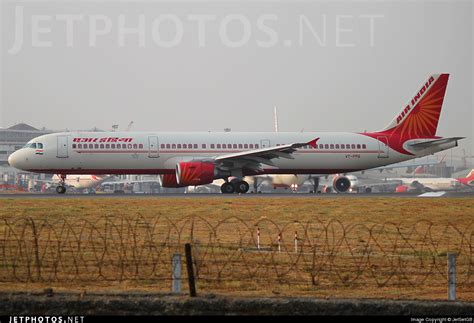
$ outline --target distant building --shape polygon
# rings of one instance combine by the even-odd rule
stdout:
[[[41,129],[41,130],[24,123],[20,123],[15,125],[8,128],[0,128],[0,166],[6,166],[9,155],[15,151],[23,147],[27,142],[36,137],[41,135],[48,134],[54,132],[51,130]]]

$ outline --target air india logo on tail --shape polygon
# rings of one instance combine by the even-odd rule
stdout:
[[[411,106],[407,105],[398,116],[397,119],[397,124],[400,124],[401,121],[403,121],[404,117],[413,109],[418,102],[422,96],[428,89],[434,81],[434,77],[432,75],[429,79],[418,92],[411,100]]]

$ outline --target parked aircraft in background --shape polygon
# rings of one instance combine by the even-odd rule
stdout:
[[[423,177],[419,178],[391,178],[390,181],[395,181],[401,183],[396,189],[396,193],[416,192],[445,191],[449,191],[466,189],[474,189],[474,169],[469,172],[469,173],[466,177],[462,178],[427,178]]]
[[[90,190],[94,189],[114,176],[108,175],[67,175],[63,181],[59,175],[54,175],[50,181],[40,180],[35,181],[37,182],[43,183],[42,191],[49,189],[51,187],[56,187],[56,191],[62,194],[66,187],[71,187],[77,190]]]
[[[182,187],[210,184],[216,179],[225,179],[220,189],[224,193],[247,193],[250,185],[244,180],[245,176],[268,174],[343,174],[387,165],[424,156],[455,147],[462,137],[442,138],[436,135],[441,110],[448,81],[448,74],[431,75],[388,126],[381,131],[357,133],[342,132],[244,133],[225,132],[221,133],[193,133],[189,132],[177,133],[148,132],[144,133],[122,132],[67,132],[44,135],[33,139],[23,148],[10,155],[9,163],[14,167],[27,171],[61,175],[63,189],[68,174],[163,174],[163,187]],[[334,187],[342,193],[350,188],[350,180],[345,176],[340,176],[334,183]],[[231,182],[229,178],[238,179]]]

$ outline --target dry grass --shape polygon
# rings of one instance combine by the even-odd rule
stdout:
[[[342,254],[350,253],[350,258],[337,258],[330,264],[337,267],[335,271],[327,270],[323,277],[314,284],[308,283],[309,276],[293,277],[291,272],[280,282],[272,277],[282,277],[272,273],[273,268],[267,268],[263,275],[254,275],[261,281],[230,279],[217,282],[210,273],[220,266],[218,262],[201,264],[202,278],[198,286],[199,291],[231,295],[272,296],[363,297],[445,299],[446,291],[445,284],[436,277],[427,279],[423,285],[415,287],[406,282],[381,286],[373,283],[373,273],[365,272],[359,274],[353,283],[348,283],[355,277],[348,262],[365,261],[364,254],[356,249],[363,247],[367,239],[367,229],[375,226],[371,234],[376,235],[385,256],[394,243],[391,239],[397,234],[397,228],[405,228],[407,233],[414,228],[419,232],[431,227],[429,241],[436,241],[437,251],[441,256],[456,244],[456,229],[471,232],[467,238],[471,244],[460,244],[464,257],[460,263],[469,274],[463,277],[464,285],[457,295],[464,300],[474,300],[474,286],[472,274],[472,224],[474,220],[474,207],[471,199],[369,198],[322,199],[313,197],[289,198],[145,198],[104,198],[97,199],[0,199],[0,219],[12,219],[28,217],[36,221],[66,221],[77,224],[80,219],[101,226],[106,219],[128,219],[133,225],[133,219],[140,218],[151,222],[155,219],[166,217],[175,224],[195,216],[199,219],[192,224],[197,233],[193,238],[206,245],[209,225],[215,228],[219,222],[217,247],[203,251],[202,259],[217,259],[231,263],[230,267],[223,270],[223,274],[248,270],[245,266],[271,266],[278,263],[278,271],[286,266],[291,270],[291,255],[254,256],[250,254],[230,262],[233,252],[221,247],[235,242],[237,232],[247,240],[252,239],[254,226],[258,224],[262,231],[262,244],[275,247],[276,234],[282,229],[288,237],[297,227],[303,240],[317,239],[321,237],[303,237],[302,231],[307,223],[334,224],[329,231],[338,237],[346,233],[348,246],[342,245],[338,251]],[[59,290],[118,291],[128,290],[151,291],[168,291],[170,283],[151,279],[113,280],[109,281],[33,282],[19,283],[1,279],[0,290],[31,290],[52,287]],[[405,246],[392,251],[414,258],[396,266],[415,266],[413,276],[406,278],[410,282],[416,282],[418,261],[433,251],[425,248],[409,248]],[[188,231],[190,223],[183,222],[181,242],[189,240]],[[386,266],[387,259],[372,259],[371,265]],[[113,278],[118,269],[109,264],[106,275]],[[415,238],[409,243],[416,246],[424,242]],[[290,240],[283,247],[290,250],[293,244]],[[5,228],[4,222],[0,222],[0,235]],[[162,263],[166,263],[169,256],[167,252]],[[140,239],[144,239],[141,231],[137,231]],[[342,232],[351,227],[350,233]],[[115,257],[123,257],[118,251]],[[445,262],[445,258],[440,258],[440,263]],[[163,275],[170,271],[167,267]],[[347,267],[348,271],[340,270]]]

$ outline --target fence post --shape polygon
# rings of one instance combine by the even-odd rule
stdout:
[[[193,263],[192,258],[191,247],[190,243],[186,243],[185,246],[185,251],[186,263],[187,267],[188,279],[190,295],[192,297],[196,297],[195,277],[194,276]]]
[[[29,218],[32,228],[34,240],[34,251],[35,255],[36,271],[37,281],[39,282],[41,279],[41,266],[39,254],[39,248],[38,237],[34,220],[31,218]]]
[[[181,254],[173,254],[172,263],[172,293],[175,294],[180,294],[182,290],[181,287],[181,278],[182,274],[181,261]]]
[[[456,300],[456,258],[457,254],[453,252],[449,252],[447,253],[448,263],[448,300]]]
[[[295,253],[298,253],[298,235],[296,230],[295,232],[294,239]]]

